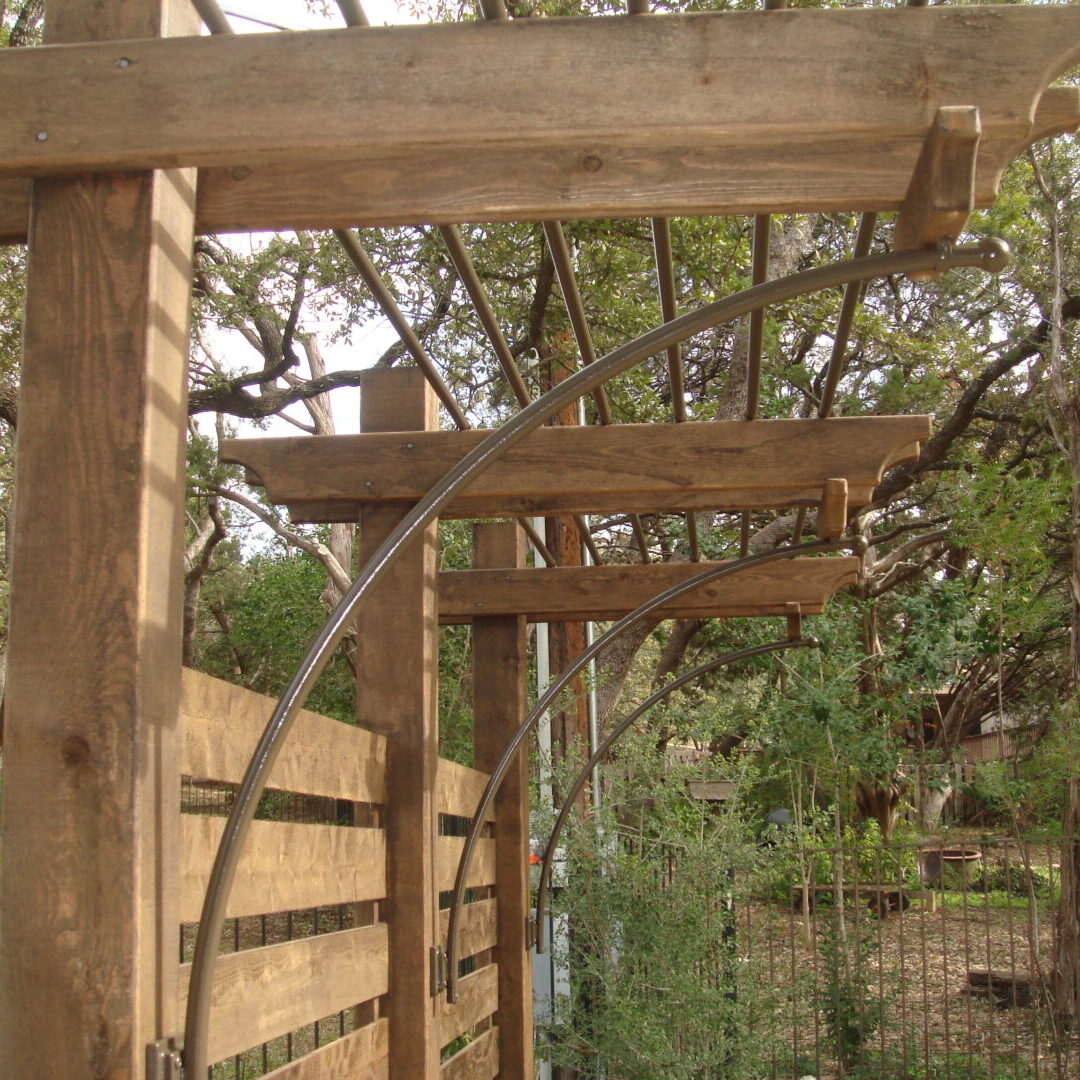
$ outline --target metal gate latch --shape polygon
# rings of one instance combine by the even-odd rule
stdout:
[[[447,983],[448,959],[445,950],[438,946],[430,948],[430,976],[431,996],[436,996],[446,989]]]
[[[147,1045],[146,1052],[147,1069],[146,1070],[147,1080],[183,1080],[183,1064],[178,1039],[173,1035],[156,1041]]]

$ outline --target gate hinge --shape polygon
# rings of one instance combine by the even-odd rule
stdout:
[[[525,943],[526,949],[534,949],[537,943],[537,925],[535,917],[531,914],[525,916]]]
[[[180,1049],[180,1041],[176,1036],[169,1036],[148,1044],[146,1048],[146,1070],[147,1080],[183,1080],[183,1064]]]
[[[444,949],[438,946],[433,946],[430,950],[430,976],[431,996],[436,996],[445,990],[447,985],[448,961],[447,955]]]

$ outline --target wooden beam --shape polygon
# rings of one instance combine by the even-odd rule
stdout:
[[[620,618],[657,594],[720,563],[667,563],[644,566],[607,564],[602,566],[444,572],[439,575],[439,615],[443,623],[462,623],[481,617],[522,615],[531,621],[605,621]],[[856,581],[860,561],[857,557],[838,557],[793,559],[763,564],[695,589],[656,613],[659,618],[708,618],[788,615],[788,603],[799,603],[804,615],[819,614],[834,591]]]
[[[208,1058],[213,1063],[339,1011],[387,993],[388,934],[386,924],[380,923],[365,927],[344,930],[233,953],[218,959],[213,982]],[[186,1004],[191,964],[184,964],[179,971],[179,994]]]
[[[445,1062],[442,1067],[441,1080],[490,1080],[500,1074],[501,1049],[500,1044],[500,1027],[492,1027],[478,1036]]]
[[[503,1080],[534,1080],[533,1042],[532,966],[526,926],[530,913],[529,864],[530,827],[528,761],[524,746],[514,761],[496,797],[497,825],[495,830],[498,936],[495,958],[498,968],[498,1012],[501,1035],[499,1073]],[[527,687],[528,657],[525,620],[521,615],[492,616],[473,619],[473,729],[474,761],[480,769],[493,770],[528,709]],[[515,570],[525,567],[524,535],[514,523],[484,522],[473,527],[473,566],[480,569]]]
[[[236,883],[230,893],[226,917],[231,918],[386,898],[386,848],[384,832],[377,829],[258,820],[252,823],[241,857]],[[224,833],[225,818],[217,815],[183,814],[180,837],[180,922],[198,922],[216,850]]]
[[[488,965],[460,979],[459,985],[459,1000],[451,1005],[444,1000],[441,1007],[440,1028],[440,1038],[444,1046],[459,1035],[470,1030],[479,1022],[496,1011],[498,1007],[498,982],[496,965]]]
[[[970,106],[948,106],[939,109],[926,139],[911,180],[894,232],[894,249],[899,250],[932,246],[943,240],[956,241],[974,208],[974,192],[977,161],[982,131],[978,107]],[[917,280],[940,276],[939,270],[910,275]]]
[[[859,170],[839,175],[829,161],[830,146],[807,145],[801,167],[753,191],[742,190],[751,161],[740,162],[738,155],[706,155],[693,146],[655,161],[655,150],[620,154],[603,169],[590,173],[573,152],[530,149],[517,152],[518,176],[495,200],[467,165],[451,170],[436,151],[429,151],[399,170],[389,161],[319,160],[292,166],[267,165],[201,169],[196,204],[196,227],[202,234],[291,227],[323,228],[412,223],[671,214],[711,214],[900,209],[904,194],[873,193]],[[1009,161],[1035,141],[1074,131],[1080,122],[1080,87],[1051,86],[1040,97],[1031,131],[1004,152]],[[30,180],[0,176],[0,244],[25,242],[29,218]],[[505,151],[477,148],[477,160],[493,159],[481,172],[498,173]],[[988,190],[985,180],[976,186],[975,205],[982,208],[990,204],[997,189]]]
[[[810,10],[669,15],[640,19],[540,19],[509,22],[264,34],[58,49],[10,50],[0,57],[0,93],[13,120],[0,133],[0,173],[24,175],[184,164],[223,170],[207,179],[206,226],[220,230],[295,226],[321,227],[416,221],[899,208],[937,108],[967,103],[981,109],[984,134],[976,185],[977,206],[991,202],[1004,164],[1035,136],[1034,114],[1045,86],[1080,57],[1080,11],[1067,7],[990,6],[977,8]]]
[[[388,1080],[388,1021],[381,1019],[360,1028],[266,1074],[261,1080]]]
[[[379,805],[385,801],[386,740],[381,735],[302,709],[268,777],[269,788]],[[181,702],[182,734],[180,767],[183,774],[195,779],[239,783],[272,711],[274,699],[187,668],[183,671]]]
[[[179,831],[178,752],[188,319],[194,226],[194,174],[176,171],[44,181],[34,187],[17,447],[4,760],[0,967],[0,1076],[131,1080],[145,1075],[146,1044],[178,1030],[178,863],[162,854],[175,851]],[[123,0],[106,5],[52,0],[46,34],[50,42],[195,31],[187,2]],[[63,416],[64,438],[57,439],[58,416]]]
[[[389,895],[390,970],[389,1055],[391,1075],[427,1080],[438,1076],[440,1043],[436,1000],[430,993],[430,951],[437,943],[438,914],[435,881],[437,748],[438,744],[437,699],[438,638],[435,585],[437,526],[424,529],[362,606],[357,621],[357,714],[360,725],[387,737],[387,791],[393,793],[386,806]],[[436,399],[417,368],[368,371],[361,387],[361,428],[366,431],[434,428],[437,424]],[[407,506],[366,507],[360,517],[360,562],[365,562],[407,511]]]
[[[444,510],[445,517],[502,517],[540,514],[646,512],[761,508],[820,503],[826,479],[847,478],[849,506],[866,505],[885,468],[917,458],[919,443],[931,433],[927,416],[908,416],[571,427],[544,427],[524,438]],[[227,440],[221,446],[222,460],[246,465],[252,482],[264,484],[270,501],[287,505],[296,521],[354,521],[364,505],[415,502],[489,432],[471,430],[398,434]]]

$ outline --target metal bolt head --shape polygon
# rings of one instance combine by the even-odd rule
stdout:
[[[120,57],[115,62],[115,66],[120,69],[126,69],[130,67],[132,62],[128,57]]]
[[[49,133],[43,130],[39,130],[36,134],[35,138],[37,142],[42,142],[46,141],[49,137]]]

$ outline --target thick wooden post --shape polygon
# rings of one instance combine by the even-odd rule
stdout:
[[[437,706],[438,638],[436,576],[437,525],[428,526],[363,606],[357,624],[358,718],[360,725],[387,736],[387,813],[390,976],[389,1055],[391,1080],[433,1080],[439,1073],[439,1050],[436,998],[430,995],[430,951],[437,943],[437,898],[434,887],[434,846],[437,833],[435,782],[438,741]],[[417,369],[369,371],[361,385],[361,426],[363,431],[407,431],[437,428],[437,404],[434,395]],[[360,519],[360,560],[365,561],[404,515],[400,508],[378,507],[363,510]]]
[[[41,1080],[122,1080],[144,1076],[146,1043],[177,1031],[179,781],[176,751],[181,654],[182,522],[189,305],[193,238],[194,173],[174,171],[41,181],[34,184],[17,454],[6,723],[0,972],[0,1076]],[[50,43],[195,31],[197,26],[186,2],[181,25],[168,25],[168,0],[92,4],[57,1],[48,5],[47,38]]]
[[[528,870],[529,842],[529,812],[527,758],[523,748],[496,798],[496,861],[498,936],[495,958],[498,968],[499,1077],[503,1080],[534,1080],[531,958],[525,931],[530,909]],[[491,772],[527,710],[526,678],[528,667],[525,619],[521,616],[498,616],[473,619],[473,672],[474,762],[477,769]],[[515,568],[524,565],[523,532],[513,523],[490,523],[474,525],[474,568]]]

